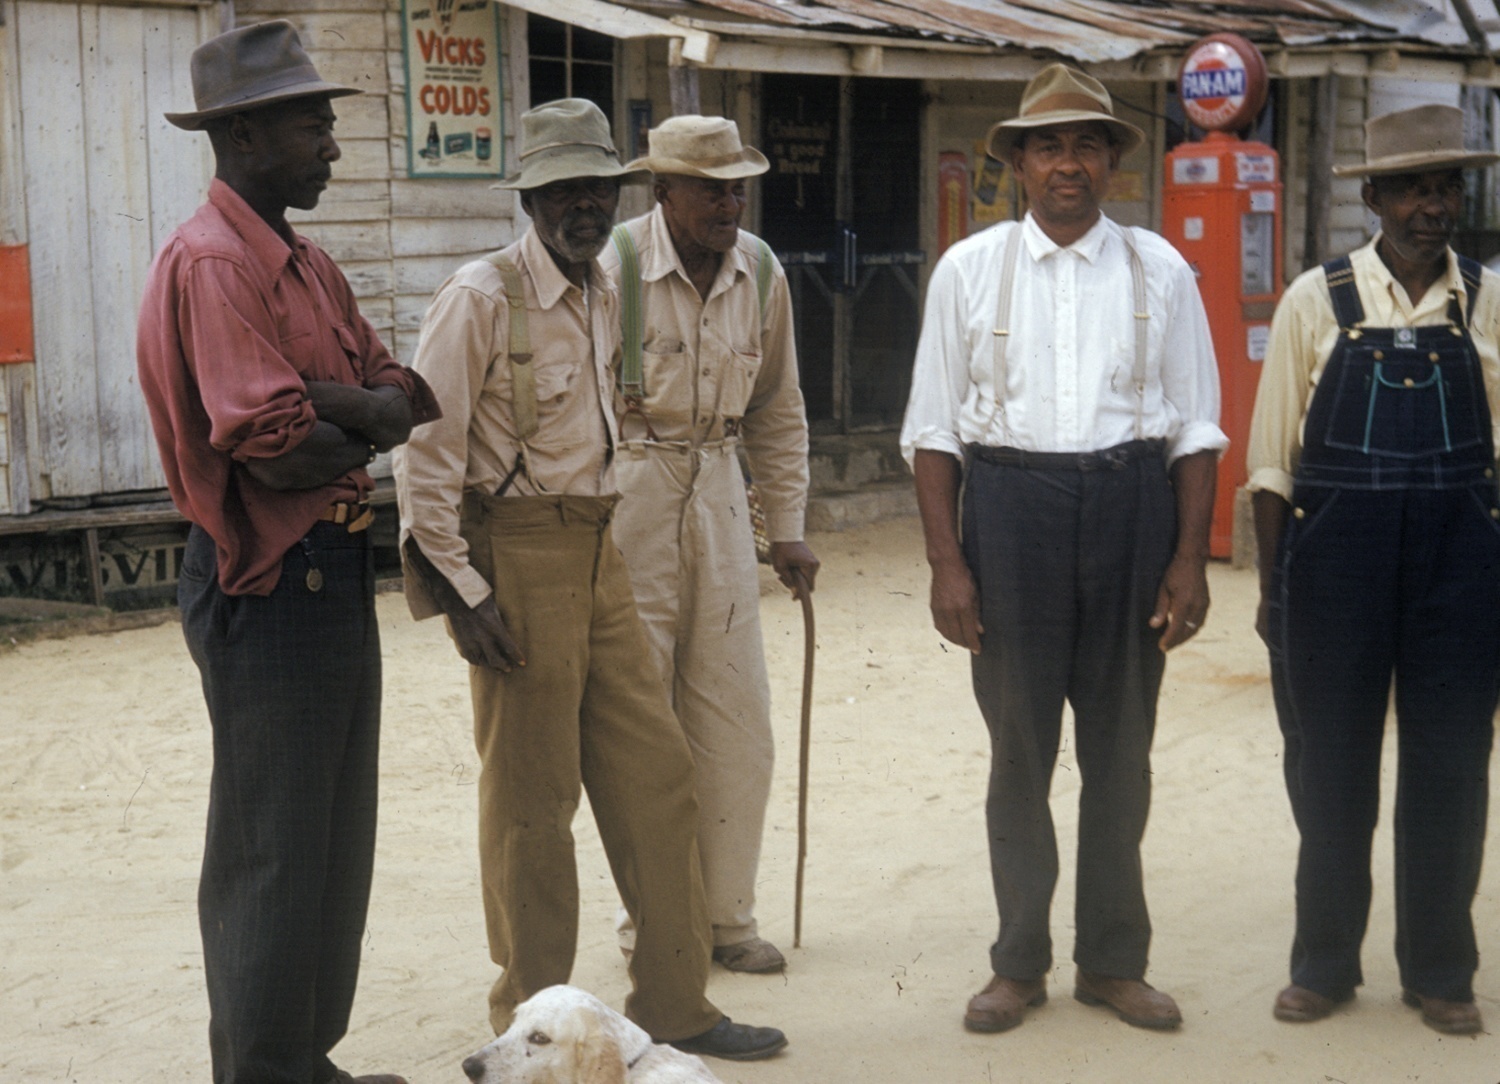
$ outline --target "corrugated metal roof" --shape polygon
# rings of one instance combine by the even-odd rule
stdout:
[[[671,8],[673,14],[699,25],[728,18],[734,35],[753,36],[755,26],[851,33],[878,38],[941,40],[1009,50],[1045,51],[1081,62],[1120,60],[1155,50],[1178,48],[1208,33],[1231,30],[1265,46],[1300,47],[1322,44],[1354,43],[1429,46],[1443,52],[1473,50],[1463,26],[1442,0],[1139,0],[765,0],[685,0],[667,5],[644,2],[639,7]]]

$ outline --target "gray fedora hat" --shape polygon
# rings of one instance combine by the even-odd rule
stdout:
[[[200,130],[206,121],[282,101],[311,96],[338,97],[362,93],[359,89],[326,82],[321,78],[306,53],[295,28],[287,20],[273,20],[233,30],[211,39],[195,49],[191,59],[191,73],[196,109],[190,112],[164,114],[170,123],[187,130]]]
[[[1500,161],[1500,153],[1466,149],[1464,145],[1463,111],[1453,105],[1429,104],[1377,116],[1366,121],[1366,161],[1362,164],[1332,167],[1335,176],[1366,176],[1419,173],[1456,169],[1479,168]]]
[[[520,170],[491,187],[522,190],[535,189],[556,181],[584,178],[618,178],[624,183],[645,183],[651,178],[648,171],[629,168],[621,164],[604,114],[596,104],[587,99],[567,98],[545,103],[524,113],[521,118]]]

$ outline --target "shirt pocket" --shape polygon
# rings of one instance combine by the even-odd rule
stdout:
[[[664,352],[645,349],[642,355],[642,373],[645,392],[642,407],[647,418],[654,424],[660,422],[665,428],[674,429],[691,424],[694,401],[694,359],[682,349]]]
[[[716,406],[718,414],[724,419],[739,419],[743,417],[753,394],[763,362],[762,355],[736,351],[732,351],[727,356],[720,376]]]

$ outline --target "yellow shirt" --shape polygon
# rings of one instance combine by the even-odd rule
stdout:
[[[1339,329],[1322,267],[1303,272],[1288,288],[1275,311],[1247,446],[1248,489],[1271,491],[1290,501],[1303,443],[1303,430],[1312,395],[1337,340]],[[1415,305],[1376,252],[1377,238],[1349,255],[1367,327],[1409,327],[1440,326],[1447,323],[1449,293],[1457,292],[1461,309],[1467,307],[1467,291],[1450,248],[1447,270]],[[1480,360],[1492,424],[1497,438],[1500,434],[1500,296],[1500,275],[1485,269],[1469,331]]]
[[[465,264],[439,288],[424,318],[413,367],[428,382],[444,412],[441,421],[421,427],[393,455],[403,543],[408,534],[471,607],[491,595],[491,588],[469,562],[467,546],[459,534],[460,507],[464,490],[494,494],[517,461],[519,445],[512,407],[508,306],[499,271],[486,259]],[[528,443],[528,470],[517,471],[506,496],[561,494],[596,496],[616,493],[611,452],[617,436],[610,397],[619,343],[618,296],[596,262],[591,264],[585,290],[574,285],[563,275],[532,227],[520,240],[502,251],[517,265],[525,292],[528,329],[536,387],[538,430]],[[413,614],[422,618],[440,612],[413,577],[407,579]]]
[[[802,541],[808,486],[808,431],[798,373],[790,296],[785,273],[773,255],[768,297],[762,314],[757,278],[761,256],[759,240],[742,229],[735,247],[726,253],[705,300],[691,284],[659,207],[627,223],[637,250],[642,283],[644,411],[658,440],[696,445],[725,437],[725,421],[737,423],[766,513],[768,537],[773,541]],[[621,418],[622,440],[643,439],[644,424],[634,415]],[[600,264],[617,284],[621,271],[613,243],[600,255]]]

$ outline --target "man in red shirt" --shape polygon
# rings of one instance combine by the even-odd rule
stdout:
[[[218,166],[204,206],[168,238],[153,264],[138,322],[138,368],[172,498],[191,524],[178,591],[186,640],[200,671],[213,732],[214,762],[199,907],[211,1015],[210,1043],[215,1084],[351,1082],[327,1055],[346,1031],[356,982],[374,852],[381,659],[373,602],[368,463],[439,412],[424,381],[392,359],[358,309],[349,284],[328,256],[289,227],[284,210],[314,208],[338,158],[331,98],[359,92],[321,80],[288,22],[276,21],[235,30],[203,44],[191,59],[196,111],[166,115],[178,127],[209,133]],[[357,1077],[367,1084],[405,1084],[396,1075]]]

